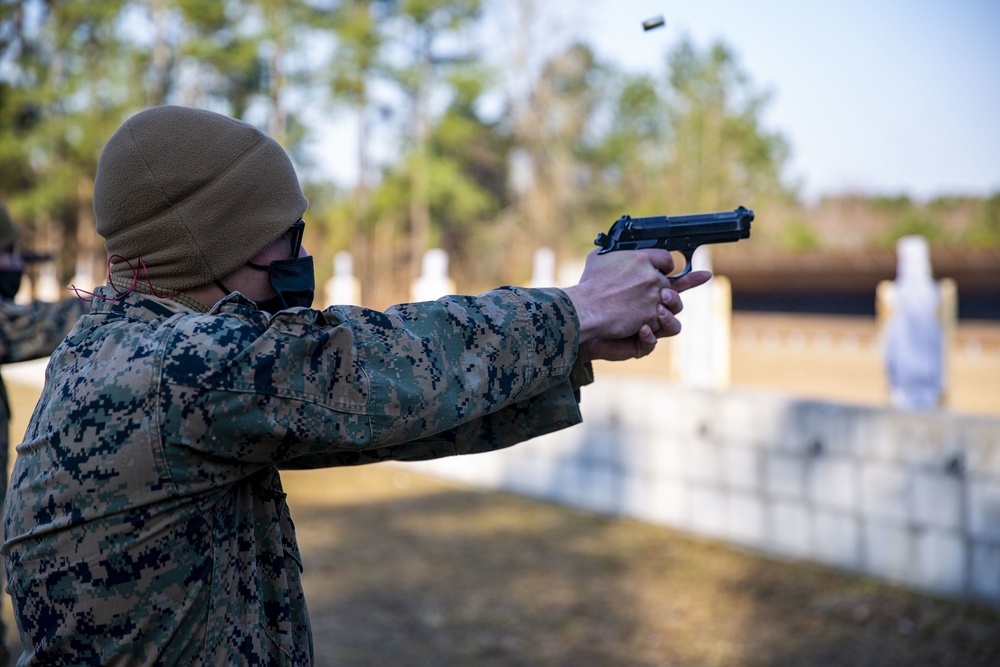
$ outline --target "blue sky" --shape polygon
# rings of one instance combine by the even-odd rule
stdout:
[[[733,50],[756,89],[773,94],[764,118],[766,128],[784,135],[793,151],[786,175],[802,185],[801,193],[808,201],[823,195],[850,192],[887,195],[906,194],[921,200],[943,195],[988,195],[1000,191],[1000,0],[674,0],[534,0],[542,14],[539,31],[527,37],[538,50],[555,53],[576,37],[587,42],[604,58],[632,71],[665,72],[666,55],[686,35],[701,49],[721,40]],[[325,174],[342,183],[352,182],[356,137],[351,119],[329,109],[322,109],[316,155]],[[478,38],[495,62],[505,63],[519,37],[509,15],[518,0],[485,0],[492,25]],[[646,32],[642,20],[663,14],[666,26]],[[375,154],[391,152],[393,137],[383,136]]]
[[[905,193],[922,199],[944,194],[987,194],[1000,191],[1000,0],[841,0],[833,3],[808,0],[591,0],[587,2],[549,1],[568,35],[582,36],[603,56],[632,71],[664,71],[665,54],[686,34],[703,48],[720,39],[732,48],[758,88],[772,91],[773,97],[765,117],[767,127],[786,136],[793,152],[789,175],[801,181],[806,197],[849,191],[885,194]],[[644,33],[642,20],[663,14],[667,26]]]

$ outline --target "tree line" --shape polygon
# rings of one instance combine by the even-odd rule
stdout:
[[[538,35],[539,0],[506,0],[511,22],[502,62],[484,46],[485,0],[0,0],[0,197],[25,227],[25,243],[59,253],[59,280],[70,281],[81,257],[101,268],[106,258],[94,228],[91,195],[98,157],[105,141],[131,113],[166,102],[207,108],[255,123],[282,144],[294,158],[310,201],[308,241],[323,280],[335,251],[351,250],[367,303],[386,305],[403,297],[428,247],[448,250],[453,274],[466,291],[529,278],[532,251],[541,245],[579,258],[621,213],[640,215],[725,210],[742,203],[758,210],[757,242],[795,248],[823,246],[827,239],[785,174],[790,145],[761,121],[770,94],[757,89],[732,50],[721,42],[702,49],[684,39],[668,52],[656,74],[628,74],[601,60],[587,43],[576,42],[550,53]],[[951,243],[1000,244],[1000,195],[993,198],[896,207],[898,214],[884,234],[941,227]],[[357,143],[334,148],[352,160],[357,178],[348,188],[331,182],[310,159],[318,119],[352,121]],[[881,215],[889,204],[870,198],[864,204]]]

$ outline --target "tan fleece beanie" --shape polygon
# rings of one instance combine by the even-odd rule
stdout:
[[[10,216],[8,210],[4,205],[0,204],[0,250],[12,243],[17,239],[20,233],[19,229]]]
[[[177,106],[160,106],[143,111],[128,119],[107,143],[100,158],[94,188],[94,205],[97,232],[105,239],[108,256],[120,255],[140,271],[139,284],[147,279],[137,260],[144,260],[150,282],[161,295],[201,286],[222,278],[252,259],[300,219],[308,205],[288,156],[279,144],[251,125],[213,112]],[[119,286],[133,284],[134,274],[125,261],[114,258],[110,278]]]

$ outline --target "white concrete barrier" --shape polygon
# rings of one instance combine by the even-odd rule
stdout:
[[[959,415],[943,411],[909,412],[807,401],[765,391],[692,389],[662,380],[608,376],[583,391],[584,424],[499,452],[416,464],[426,472],[474,485],[499,488],[600,513],[633,517],[778,556],[814,561],[939,594],[980,599],[1000,606],[1000,419]]]

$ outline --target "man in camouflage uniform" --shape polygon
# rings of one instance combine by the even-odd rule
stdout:
[[[12,220],[6,207],[0,204],[0,364],[25,361],[46,357],[53,351],[84,312],[86,304],[75,297],[69,297],[57,302],[37,301],[25,304],[15,304],[14,299],[19,290],[24,271],[24,259],[17,248],[18,228]],[[9,424],[11,415],[6,387],[0,377],[0,463],[3,473],[0,477],[0,503],[6,495],[9,450]],[[7,653],[4,641],[6,634],[3,622],[0,620],[0,665],[7,660]]]
[[[673,268],[668,252],[644,251],[591,255],[579,284],[566,290],[501,288],[477,297],[454,296],[377,312],[348,305],[311,310],[312,264],[300,243],[306,202],[284,150],[252,126],[210,112],[169,106],[144,111],[128,120],[104,147],[95,184],[95,214],[112,263],[108,286],[99,287],[91,311],[52,356],[45,388],[19,453],[4,521],[9,588],[25,649],[20,664],[311,665],[313,643],[300,578],[302,564],[278,470],[440,457],[498,449],[579,422],[578,388],[590,381],[589,360],[641,357],[663,336],[677,334],[678,292],[709,279],[699,272],[672,283],[662,274]]]

